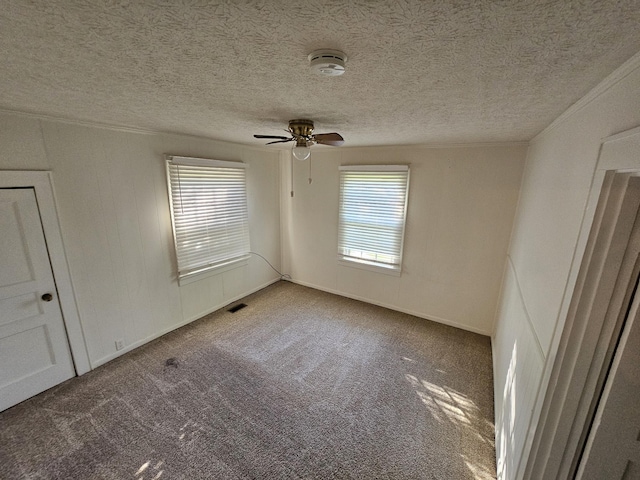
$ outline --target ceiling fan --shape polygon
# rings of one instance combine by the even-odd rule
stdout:
[[[334,146],[341,146],[344,142],[343,137],[337,133],[327,133],[313,134],[314,126],[313,121],[304,119],[289,120],[288,131],[292,137],[281,136],[261,135],[254,135],[255,138],[270,139],[276,139],[266,144],[284,143],[294,141],[296,142],[292,149],[293,156],[299,160],[306,160],[310,155],[310,147],[315,144],[320,144]]]

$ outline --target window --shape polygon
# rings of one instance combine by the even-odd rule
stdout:
[[[400,274],[401,266],[409,177],[409,166],[403,165],[363,166],[340,166],[339,239],[338,243],[339,257],[343,261],[355,262],[361,265],[385,269],[389,272]]]
[[[173,156],[167,159],[167,174],[179,280],[181,281],[199,274],[247,259],[249,255],[249,235],[245,172],[246,165],[242,163]]]

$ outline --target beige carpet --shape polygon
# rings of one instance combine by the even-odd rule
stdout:
[[[248,306],[232,314],[223,309],[167,335],[81,377],[73,379],[0,414],[0,478],[5,479],[344,479],[495,479],[491,351],[489,338],[282,281],[242,300]]]

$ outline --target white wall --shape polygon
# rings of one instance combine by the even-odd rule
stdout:
[[[583,252],[575,250],[602,138],[640,125],[640,54],[619,70],[531,142],[525,169],[495,334],[493,339],[498,469],[500,479],[521,478],[525,465],[521,460],[527,453],[537,420],[532,412],[538,412],[546,386],[541,384],[541,380],[553,361],[558,344],[553,342],[561,331],[573,288],[571,281],[580,263]]]
[[[181,287],[176,282],[163,157],[164,153],[248,161],[249,206],[252,249],[280,265],[282,231],[284,266],[296,281],[486,334],[491,334],[509,233],[511,229],[525,151],[524,146],[426,148],[418,147],[335,149],[316,147],[313,153],[313,183],[308,185],[308,163],[295,163],[295,198],[289,197],[289,182],[284,183],[279,194],[280,170],[286,181],[289,161],[279,162],[280,151],[246,147],[184,136],[126,132],[10,114],[0,114],[0,169],[48,169],[52,170],[62,231],[91,363],[96,366],[167,331],[207,313],[278,278],[262,260],[254,256],[247,266]],[[359,163],[411,163],[411,182],[402,277],[395,277],[338,265],[336,259],[338,187],[338,165]],[[115,340],[122,338],[128,347],[123,351],[115,351]],[[280,200],[284,219],[280,223]]]
[[[335,148],[314,146],[311,165],[313,182],[309,184],[308,162],[294,162],[294,198],[289,197],[290,185],[288,152],[283,154],[283,211],[281,216],[285,225],[283,243],[286,254],[283,264],[296,282],[388,307],[488,335],[493,332],[493,325],[526,150],[522,145],[505,146],[476,146],[437,148],[415,147]],[[398,277],[340,265],[337,260],[339,184],[339,164],[382,164],[386,163],[411,164],[410,187],[402,275]]]
[[[185,136],[136,133],[44,120],[20,115],[0,114],[0,169],[51,170],[64,242],[80,315],[91,363],[96,366],[181,325],[197,318],[278,279],[278,275],[260,258],[253,256],[246,265],[181,287],[177,284],[165,172],[164,153],[247,162],[247,172],[251,247],[278,267],[280,262],[279,153]],[[126,349],[115,352],[116,339],[124,339]]]

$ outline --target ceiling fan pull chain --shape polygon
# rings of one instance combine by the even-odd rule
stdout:
[[[310,185],[312,183],[311,172],[311,165],[312,161],[310,157],[309,160],[309,176],[308,181]]]
[[[291,197],[294,197],[294,181],[293,172],[294,166],[293,157],[294,156],[290,155],[290,160],[291,164],[290,165],[291,185]]]

